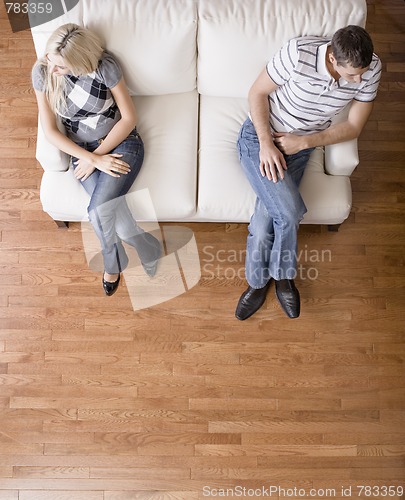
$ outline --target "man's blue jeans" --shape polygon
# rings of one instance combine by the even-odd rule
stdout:
[[[298,188],[312,149],[306,149],[292,155],[284,155],[288,167],[283,180],[279,179],[276,183],[261,175],[259,154],[260,148],[259,141],[252,121],[248,118],[241,128],[237,142],[241,164],[248,179],[257,196],[255,208],[248,229],[246,264],[246,278],[249,285],[256,289],[264,287],[272,276],[275,280],[296,278],[297,265],[297,235],[299,223],[307,210],[299,192]]]
[[[98,170],[94,171],[82,184],[91,197],[88,209],[89,219],[101,244],[105,271],[110,274],[118,274],[128,266],[128,257],[123,246],[122,240],[136,249],[142,263],[146,264],[152,262],[160,257],[161,245],[156,238],[139,227],[133,217],[126,202],[125,197],[135,180],[143,163],[144,153],[144,146],[141,138],[135,128],[125,140],[109,153],[119,153],[123,155],[120,159],[126,162],[132,170],[127,174],[122,174],[117,178]],[[80,146],[90,151],[94,151],[99,145],[98,140],[86,143],[79,143]],[[77,159],[72,157],[74,167]]]

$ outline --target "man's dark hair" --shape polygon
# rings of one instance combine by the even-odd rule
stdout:
[[[371,62],[373,54],[373,43],[368,33],[361,27],[354,25],[350,25],[340,29],[333,35],[331,42],[331,50],[336,60],[338,65],[344,65],[349,64],[356,68],[365,68],[369,66]]]

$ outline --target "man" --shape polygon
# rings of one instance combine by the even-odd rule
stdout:
[[[298,186],[313,148],[350,140],[359,136],[371,112],[381,74],[381,62],[373,52],[373,45],[370,36],[362,27],[348,26],[337,31],[331,39],[318,37],[302,37],[290,40],[273,58],[257,78],[249,92],[250,115],[241,128],[238,140],[238,146],[241,164],[257,196],[255,209],[248,228],[246,263],[246,278],[249,286],[240,297],[235,314],[239,320],[246,320],[264,304],[270,284],[274,278],[276,295],[282,308],[289,318],[297,318],[300,313],[300,296],[294,282],[297,264],[297,234],[299,223],[307,210],[298,190]],[[331,126],[331,118],[352,101],[347,121]]]

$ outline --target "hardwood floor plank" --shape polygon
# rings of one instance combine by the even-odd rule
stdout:
[[[74,407],[80,409],[114,409],[127,408],[130,410],[138,405],[137,404],[135,392],[133,398],[107,397],[99,399],[95,396],[94,398],[79,397],[65,398],[28,397],[10,397],[10,408],[39,408],[61,409]]]
[[[140,477],[153,479],[161,474],[161,469],[147,468],[114,468],[114,471],[109,468],[94,467],[90,469],[90,478],[106,479],[111,478],[115,479],[120,478],[133,478]],[[165,468],[164,473],[166,477],[175,480],[186,479],[190,477],[190,469],[184,468],[170,469],[172,468]]]
[[[104,500],[103,491],[63,491],[59,490],[51,491],[47,491],[40,489],[36,490],[20,490],[18,500],[85,500]]]
[[[327,434],[333,432],[351,433],[362,432],[379,432],[383,435],[389,428],[390,432],[402,432],[404,426],[398,425],[394,425],[386,426],[379,423],[371,422],[347,422],[343,423],[339,422],[286,422],[248,421],[244,422],[228,421],[211,421],[209,424],[209,432],[232,433],[252,433],[264,432],[262,433],[311,432]]]
[[[302,444],[298,445],[282,445],[273,444],[269,445],[244,445],[240,446],[220,445],[196,445],[196,454],[200,454],[206,456],[224,456],[233,455],[238,453],[242,455],[266,457],[278,457],[282,458],[284,456],[293,457],[297,456],[302,457],[334,457],[357,456],[357,447],[354,445],[337,445],[333,446],[323,445],[313,445],[315,444],[306,445]]]
[[[18,490],[0,490],[0,500],[19,500],[19,494]]]
[[[373,432],[367,432],[365,433],[361,432],[355,433],[350,431],[344,434],[334,433],[328,432],[324,434],[324,440],[325,444],[349,444],[356,442],[358,446],[365,445],[384,445],[388,446],[400,444],[405,444],[405,433],[400,430],[397,432],[392,432],[388,431],[383,433]]]
[[[157,456],[113,455],[110,457],[106,456],[66,455],[43,455],[35,458],[36,463],[36,467],[97,467],[106,468],[110,467],[125,468],[133,468],[140,469],[154,467],[164,470],[167,468],[177,469],[178,468],[184,469],[196,466],[207,467],[212,464],[212,458],[200,456]],[[257,458],[244,456],[231,456],[229,457],[217,457],[218,464],[224,467],[257,467]],[[0,463],[4,466],[10,465],[24,467],[31,467],[33,460],[32,456],[16,455],[9,455],[5,456],[0,456]]]
[[[57,478],[66,479],[84,479],[90,477],[90,472],[89,468],[71,467],[23,467],[14,467],[14,477],[17,478],[27,479],[36,478],[53,479]]]
[[[194,500],[199,499],[198,492],[188,491],[157,492],[153,491],[137,492],[118,492],[104,491],[104,500]]]

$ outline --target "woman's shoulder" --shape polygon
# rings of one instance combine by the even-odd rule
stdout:
[[[46,72],[47,66],[43,64],[41,60],[38,60],[34,65],[31,72],[32,82],[34,89],[39,91],[44,92],[46,88]]]
[[[108,88],[113,88],[121,80],[122,76],[122,70],[120,65],[115,56],[109,52],[105,50],[101,56],[97,70],[97,73]]]

